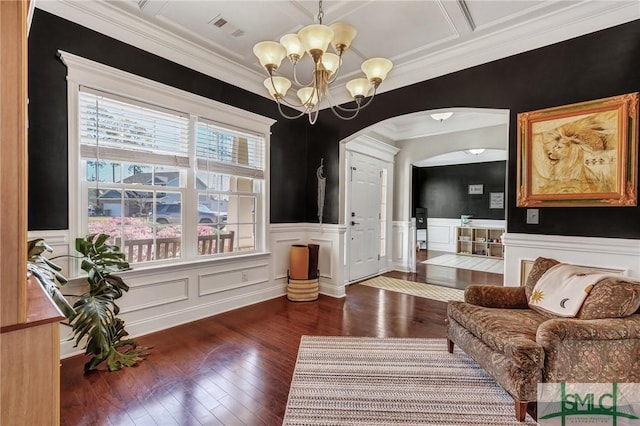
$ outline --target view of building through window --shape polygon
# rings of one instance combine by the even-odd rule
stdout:
[[[264,161],[264,137],[225,127],[212,121],[99,92],[82,87],[79,96],[79,128],[83,194],[83,226],[88,234],[105,233],[111,235],[111,242],[120,245],[132,263],[226,253],[256,251],[256,210],[262,194]],[[189,140],[195,140],[195,149],[190,149]]]

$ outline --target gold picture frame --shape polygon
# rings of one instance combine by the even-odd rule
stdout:
[[[541,207],[564,206],[637,206],[638,112],[638,92],[618,96],[518,114],[517,157],[517,207],[537,206]]]

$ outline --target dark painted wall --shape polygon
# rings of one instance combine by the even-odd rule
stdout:
[[[413,112],[448,107],[473,107],[502,108],[511,110],[510,122],[507,205],[508,232],[640,238],[640,211],[637,207],[547,208],[541,210],[539,226],[525,225],[526,209],[515,207],[516,115],[521,112],[632,92],[640,91],[640,20],[536,50],[475,67],[382,94],[354,121],[340,121],[327,111],[321,112],[317,125],[309,126],[304,120],[294,121],[280,120],[272,127],[271,146],[271,222],[316,222],[316,185],[315,171],[323,157],[327,186],[324,222],[338,223],[338,207],[339,141],[355,132],[385,119]],[[278,120],[277,109],[272,101],[207,76],[36,9],[29,39],[29,121],[29,230],[67,229],[67,142],[66,69],[55,54],[59,49]]]
[[[272,101],[105,36],[37,9],[33,19],[29,40],[29,230],[64,229],[68,228],[68,153],[66,79],[66,68],[56,55],[59,49],[144,77],[253,112],[279,120],[272,128],[271,145],[271,206],[270,213],[272,222],[304,222],[315,217],[315,210],[310,217],[307,211],[307,198],[315,199],[316,195],[307,192],[307,139],[308,125],[304,120],[292,121],[282,119]]]
[[[505,209],[490,209],[490,193],[505,192],[506,161],[496,161],[494,162],[479,163],[433,167],[413,167],[413,216],[415,216],[415,208],[427,208],[428,217],[435,218],[459,218],[463,214],[469,214],[478,219],[505,219]],[[476,184],[483,184],[483,194],[468,194],[468,186]]]
[[[640,91],[640,21],[636,20],[630,23],[457,72],[378,95],[374,102],[353,121],[340,122],[329,113],[321,114],[320,119],[326,126],[338,129],[338,136],[332,139],[329,134],[323,142],[336,150],[340,140],[379,121],[404,114],[433,109],[452,107],[468,107],[510,109],[507,208],[507,227],[509,232],[629,238],[640,239],[640,207],[544,208],[540,210],[540,225],[526,225],[526,208],[515,208],[516,180],[516,150],[517,113]],[[308,159],[312,163],[318,160]]]

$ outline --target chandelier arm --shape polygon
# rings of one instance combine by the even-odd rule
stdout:
[[[357,109],[350,111],[354,113],[350,116],[343,116],[335,109],[333,105],[330,105],[330,108],[334,115],[340,119],[345,121],[354,119],[359,113],[361,109]]]
[[[320,107],[316,106],[315,110],[310,110],[308,114],[309,123],[313,126],[316,122],[319,114],[319,108]]]
[[[300,86],[306,87],[310,87],[314,82],[315,78],[315,73],[314,71],[314,76],[310,82],[306,84],[301,83],[298,79],[297,72],[297,64],[293,66],[293,75],[295,83],[299,85]]]
[[[361,110],[367,107],[372,101],[375,96],[376,92],[376,88],[374,86],[374,91],[373,93],[367,100],[364,104],[360,104],[355,108],[351,108],[343,107],[337,104],[336,103],[335,108],[341,111],[348,112],[360,111]],[[328,93],[328,98],[330,98],[330,105],[333,109],[334,108],[332,104],[333,104],[330,92],[326,92]]]
[[[304,114],[309,112],[308,108],[296,115],[291,116],[285,113],[282,108],[282,104],[279,102],[277,102],[279,112],[284,118],[291,119],[296,119],[302,117]]]
[[[331,77],[327,82],[327,84],[332,84],[337,78],[342,66],[342,50],[339,55],[339,61],[338,66],[335,71]]]
[[[293,108],[305,107],[305,104],[303,103],[295,103],[291,102],[286,99],[281,97],[279,102],[278,100],[279,105],[281,100],[284,104]]]

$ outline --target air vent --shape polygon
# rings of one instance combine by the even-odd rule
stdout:
[[[221,17],[219,18],[213,22],[213,25],[219,28],[223,27],[223,26],[229,22],[224,19],[224,18]]]
[[[221,29],[226,33],[231,36],[235,38],[244,36],[245,34],[244,30],[241,29],[231,23],[225,18],[221,15],[218,15],[212,19],[209,23],[215,27]]]
[[[138,0],[137,4],[140,9],[145,15],[150,16],[157,16],[161,11],[167,2],[167,0]]]

